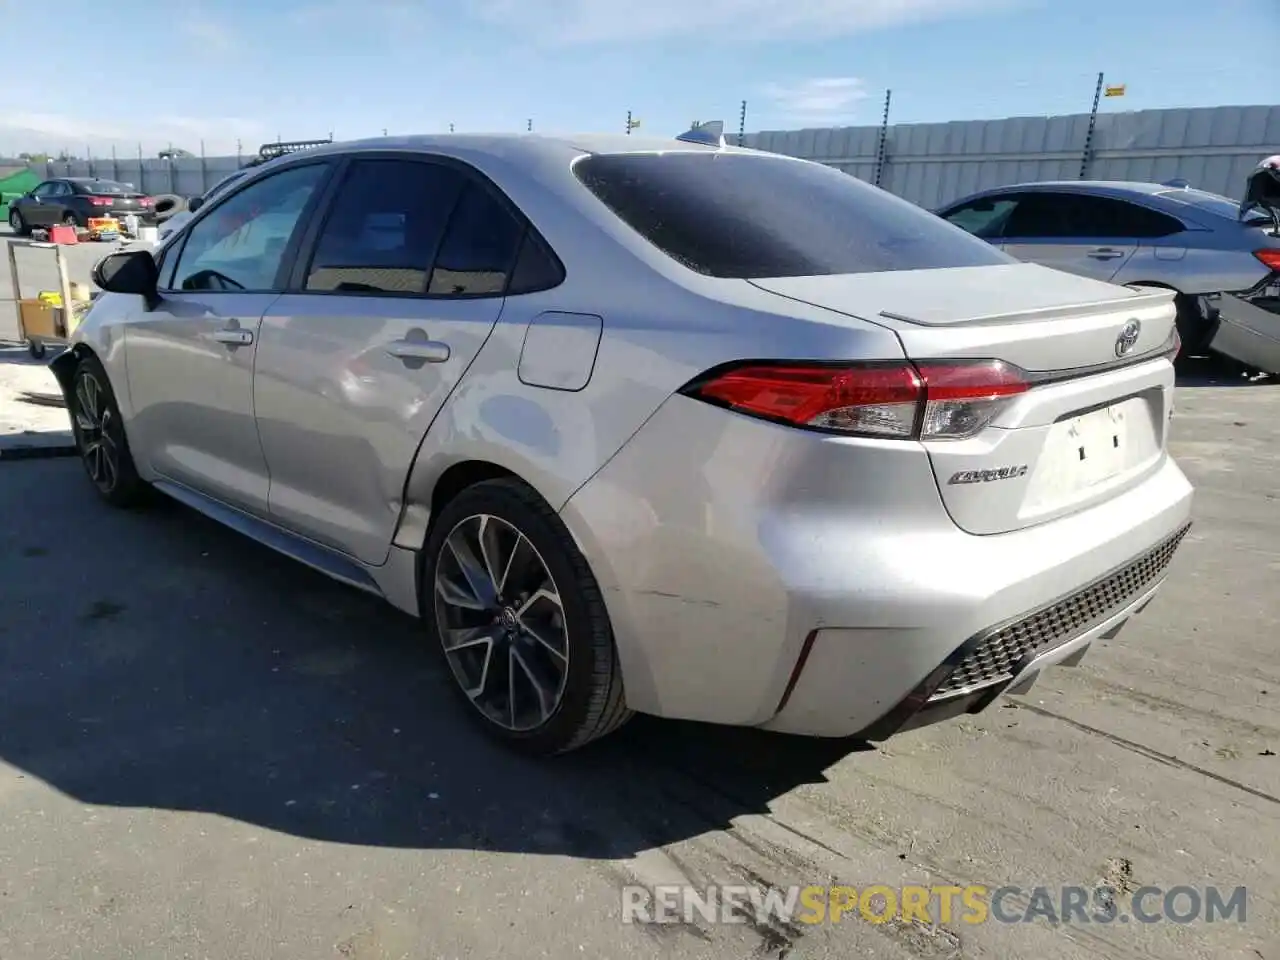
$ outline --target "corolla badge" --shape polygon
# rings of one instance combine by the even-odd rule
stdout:
[[[1027,465],[1012,465],[993,469],[971,470],[965,470],[954,473],[948,480],[948,485],[983,483],[1002,480],[1020,478],[1026,475],[1030,469]]]
[[[1126,356],[1134,349],[1140,336],[1141,324],[1136,318],[1127,322],[1121,330],[1115,342],[1114,351],[1117,358]]]

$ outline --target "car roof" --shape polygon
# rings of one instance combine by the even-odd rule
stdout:
[[[1130,193],[1151,196],[1178,192],[1184,188],[1165,184],[1141,181],[1077,180],[1059,180],[1055,181],[1034,181],[1002,185],[977,191],[970,196],[977,197],[992,193],[1002,193],[1014,191],[1031,191],[1064,190],[1070,192],[1116,194]]]
[[[335,153],[382,150],[434,152],[439,151],[450,153],[459,150],[475,153],[501,154],[508,157],[525,155],[533,159],[547,159],[571,152],[593,154],[669,152],[713,153],[719,150],[754,154],[760,152],[732,146],[719,147],[677,140],[673,137],[662,137],[609,134],[548,135],[529,133],[517,134],[498,133],[494,134],[432,134],[373,138],[329,144],[290,155],[318,156]]]
[[[1021,192],[1044,192],[1058,190],[1066,192],[1114,197],[1137,196],[1149,199],[1154,206],[1168,210],[1189,204],[1179,196],[1189,191],[1203,196],[1205,192],[1191,187],[1143,181],[1073,180],[1037,181],[1003,185],[980,190],[948,202],[937,209],[943,211],[983,198]],[[1197,207],[1197,214],[1217,216],[1214,212]]]

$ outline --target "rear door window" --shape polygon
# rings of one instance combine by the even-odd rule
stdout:
[[[1091,198],[1094,202],[1090,209],[1096,209],[1100,221],[1099,225],[1111,231],[1100,236],[1143,239],[1164,237],[1183,231],[1184,225],[1173,217],[1133,202],[1118,199],[1100,198]]]
[[[428,277],[452,214],[467,182],[455,168],[441,164],[392,159],[365,159],[352,162],[320,232],[304,283],[306,291],[380,294],[426,294]]]
[[[524,232],[524,226],[484,187],[473,181],[467,185],[454,211],[431,273],[428,294],[450,296],[494,296],[503,294]]]
[[[622,221],[669,257],[700,274],[725,278],[759,278],[824,275],[1006,264],[1014,260],[980,239],[952,229],[931,213],[832,168],[786,158],[735,153],[679,151],[669,153],[590,155],[573,165],[577,178]]]
[[[1042,192],[1024,194],[1009,218],[1002,233],[1005,240],[1039,238],[1064,238],[1072,236],[1072,204],[1078,198],[1067,195]]]

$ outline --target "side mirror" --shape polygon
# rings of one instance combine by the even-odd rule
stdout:
[[[149,309],[157,304],[158,267],[152,252],[148,250],[132,250],[111,254],[99,261],[92,270],[92,280],[98,287],[107,292],[138,295],[143,297]]]
[[[193,213],[197,212],[204,204],[204,199],[200,195],[189,199],[187,206],[188,212]]]

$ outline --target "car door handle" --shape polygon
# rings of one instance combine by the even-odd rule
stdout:
[[[253,332],[247,329],[239,328],[230,328],[214,331],[210,336],[214,341],[230,345],[248,345],[253,343],[254,339]]]
[[[404,360],[419,360],[432,363],[439,363],[447,361],[450,357],[450,349],[448,345],[442,342],[429,340],[418,340],[400,339],[386,345],[385,352],[392,357]]]
[[[1111,248],[1104,247],[1102,248],[1096,248],[1088,251],[1087,255],[1092,258],[1102,260],[1106,260],[1118,258],[1124,256],[1124,252]]]

